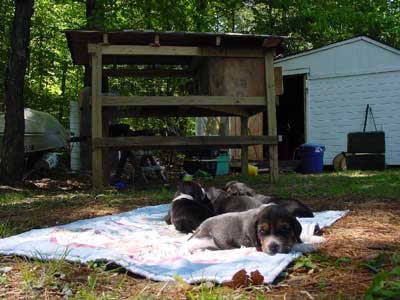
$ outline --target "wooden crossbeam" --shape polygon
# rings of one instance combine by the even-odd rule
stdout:
[[[244,145],[257,145],[262,144],[277,145],[278,141],[277,136],[192,136],[188,137],[172,136],[140,136],[136,137],[111,137],[95,138],[92,145],[96,148],[136,148],[140,149],[179,148],[195,147],[218,148],[239,148]]]
[[[241,106],[235,106],[231,107],[225,106],[208,106],[204,107],[202,106],[198,106],[198,108],[203,109],[210,112],[218,112],[222,113],[222,115],[236,116],[240,116],[247,117],[250,115],[245,109],[245,107]]]
[[[103,69],[103,76],[116,77],[146,77],[150,78],[159,77],[193,77],[195,72],[191,71],[175,70],[151,69],[145,69],[141,70],[133,69]]]
[[[200,47],[178,46],[162,46],[158,47],[135,45],[116,45],[94,44],[88,44],[88,53],[94,53],[99,45],[103,55],[148,56],[204,56],[208,57],[212,56],[217,57],[254,57],[263,58],[264,54],[263,49],[255,48],[224,48],[220,46],[218,47]]]
[[[242,107],[251,106],[266,106],[266,102],[265,97],[245,97],[223,96],[103,96],[102,99],[103,106],[182,106],[180,105],[189,106],[244,106]]]

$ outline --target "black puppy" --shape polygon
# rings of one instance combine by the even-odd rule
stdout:
[[[227,183],[225,187],[225,192],[226,190],[228,194],[236,196],[234,197],[229,197],[223,201],[221,196],[215,202],[214,206],[218,207],[219,211],[229,212],[240,211],[244,211],[246,207],[251,208],[256,207],[263,204],[275,203],[286,209],[295,216],[303,218],[308,217],[312,217],[314,216],[310,208],[300,201],[296,199],[279,198],[266,196],[260,194],[256,194],[256,192],[245,184],[237,181],[232,181]],[[248,197],[254,198],[250,200]]]
[[[179,184],[175,196],[170,205],[169,212],[165,218],[166,224],[173,224],[178,231],[185,233],[193,232],[203,221],[215,215],[211,203],[207,197],[204,190],[199,184],[189,181],[191,182],[183,182]]]
[[[302,229],[301,225],[294,216],[285,209],[273,204],[268,205],[263,205],[258,208],[252,209],[244,212],[228,213],[220,215],[210,218],[203,222],[189,239],[186,246],[189,252],[199,249],[221,250],[228,249],[239,248],[243,246],[248,247],[256,247],[258,251],[264,252],[270,255],[274,255],[277,253],[288,253],[296,243],[302,243],[300,237]]]

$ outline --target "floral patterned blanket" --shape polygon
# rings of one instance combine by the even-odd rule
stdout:
[[[0,254],[7,255],[13,254],[42,259],[63,259],[85,263],[99,260],[113,262],[132,272],[153,280],[164,281],[181,278],[187,282],[192,283],[206,280],[220,283],[230,281],[235,273],[243,269],[250,273],[257,270],[262,274],[265,283],[271,283],[287,266],[292,261],[303,254],[296,250],[288,254],[279,254],[272,256],[259,252],[254,248],[245,248],[230,250],[211,251],[207,250],[199,250],[193,253],[188,253],[184,246],[190,235],[183,234],[176,231],[172,225],[167,225],[163,219],[168,210],[168,204],[141,208],[124,213],[77,221],[69,224],[42,229],[36,229],[0,240]],[[316,223],[322,228],[330,225],[345,215],[348,211],[327,211],[315,213],[315,218],[299,219],[303,227],[302,238],[307,239],[307,235],[312,236]]]

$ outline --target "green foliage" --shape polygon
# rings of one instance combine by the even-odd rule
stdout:
[[[0,205],[11,204],[15,203],[27,196],[22,193],[14,192],[8,192],[6,193],[0,194]]]
[[[3,238],[11,236],[17,233],[18,232],[16,224],[10,223],[12,222],[6,221],[8,222],[4,222],[0,223],[0,239]]]
[[[303,256],[298,259],[297,260],[293,268],[296,270],[301,268],[308,269],[315,269],[317,266],[312,262],[310,258]]]
[[[367,290],[365,300],[382,299],[400,299],[400,266],[398,266],[389,271],[384,271],[377,274],[373,280],[371,287]]]
[[[384,268],[385,263],[385,259],[386,255],[384,253],[380,253],[378,256],[373,259],[367,261],[360,264],[362,266],[367,268],[373,272],[376,273],[378,273],[383,266]]]
[[[76,101],[80,90],[83,86],[83,68],[72,63],[64,32],[68,29],[79,29],[98,24],[106,30],[121,30],[121,29],[174,31],[227,32],[245,32],[263,34],[278,34],[290,37],[283,50],[287,53],[292,53],[344,39],[357,35],[365,34],[396,47],[400,47],[400,1],[374,0],[344,0],[340,1],[326,0],[288,0],[284,1],[242,0],[217,1],[213,0],[181,0],[177,1],[157,0],[140,1],[134,0],[97,0],[93,16],[86,18],[85,1],[49,0],[35,0],[35,7],[31,30],[30,57],[25,86],[25,106],[52,113],[68,128],[69,110],[69,101]],[[132,94],[141,95],[171,95],[186,94],[188,80],[176,79],[136,79],[118,78],[110,81],[110,88],[122,95]],[[0,0],[0,103],[4,103],[6,70],[8,59],[9,39],[14,11],[14,1]],[[184,128],[184,134],[194,134],[194,118],[172,118],[161,120],[143,118],[131,121],[132,129],[157,128],[166,128],[170,123]]]
[[[400,253],[393,253],[390,257],[390,265],[394,267],[390,270],[382,270],[385,265],[385,258],[389,264],[388,258],[386,253],[380,253],[376,258],[360,265],[367,267],[375,273],[377,273],[374,278],[371,285],[367,291],[364,299],[370,300],[377,299],[400,299]]]

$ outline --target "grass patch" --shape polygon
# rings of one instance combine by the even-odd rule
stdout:
[[[374,278],[371,285],[367,291],[365,298],[366,300],[383,299],[400,299],[400,264],[399,255],[400,254],[396,253],[391,256],[391,262],[396,266],[390,270],[386,271],[380,271]],[[379,267],[382,267],[382,257],[379,261]]]
[[[4,222],[0,222],[0,238],[3,238],[11,236],[19,233],[24,230],[25,227],[24,224],[19,224],[15,222],[7,221],[2,221]],[[23,223],[25,223],[25,224],[30,222],[28,221]]]
[[[0,193],[0,206],[5,205],[15,204],[20,202],[20,201],[24,199],[28,196],[26,193],[18,192],[6,192],[4,193]]]
[[[235,178],[231,178],[231,180],[237,179],[257,188],[258,192],[281,197],[312,198],[327,198],[332,199],[348,197],[353,198],[373,199],[378,197],[381,199],[400,199],[400,169],[388,169],[383,171],[354,171],[332,172],[327,172],[320,174],[307,174],[307,175],[291,172],[279,177],[278,183],[270,186],[267,176],[246,177],[240,176]]]
[[[239,180],[247,183],[259,193],[276,196],[299,198],[316,208],[326,209],[322,204],[334,204],[334,209],[349,209],[353,212],[324,232],[329,237],[327,248],[315,253],[308,254],[298,259],[284,272],[273,286],[266,285],[235,289],[224,286],[207,283],[192,285],[178,282],[167,284],[143,279],[128,275],[119,269],[113,269],[103,263],[94,262],[87,265],[73,264],[62,259],[55,261],[22,259],[0,256],[0,266],[12,266],[12,271],[0,275],[0,298],[75,299],[282,299],[309,299],[308,293],[316,299],[362,299],[365,295],[369,299],[396,299],[399,286],[400,247],[396,243],[400,238],[397,233],[400,222],[400,169],[389,169],[381,172],[363,171],[330,172],[306,175],[294,173],[282,174],[277,184],[269,185],[269,174],[252,177],[243,177],[239,175],[220,176],[212,180],[200,181],[202,185],[222,188],[228,180]],[[0,193],[0,239],[34,228],[41,228],[68,223],[76,220],[128,211],[143,206],[168,203],[172,200],[177,182],[168,187],[155,186],[137,187],[135,191],[110,189],[100,194],[87,190],[64,190],[64,188],[41,191],[37,189]]]

